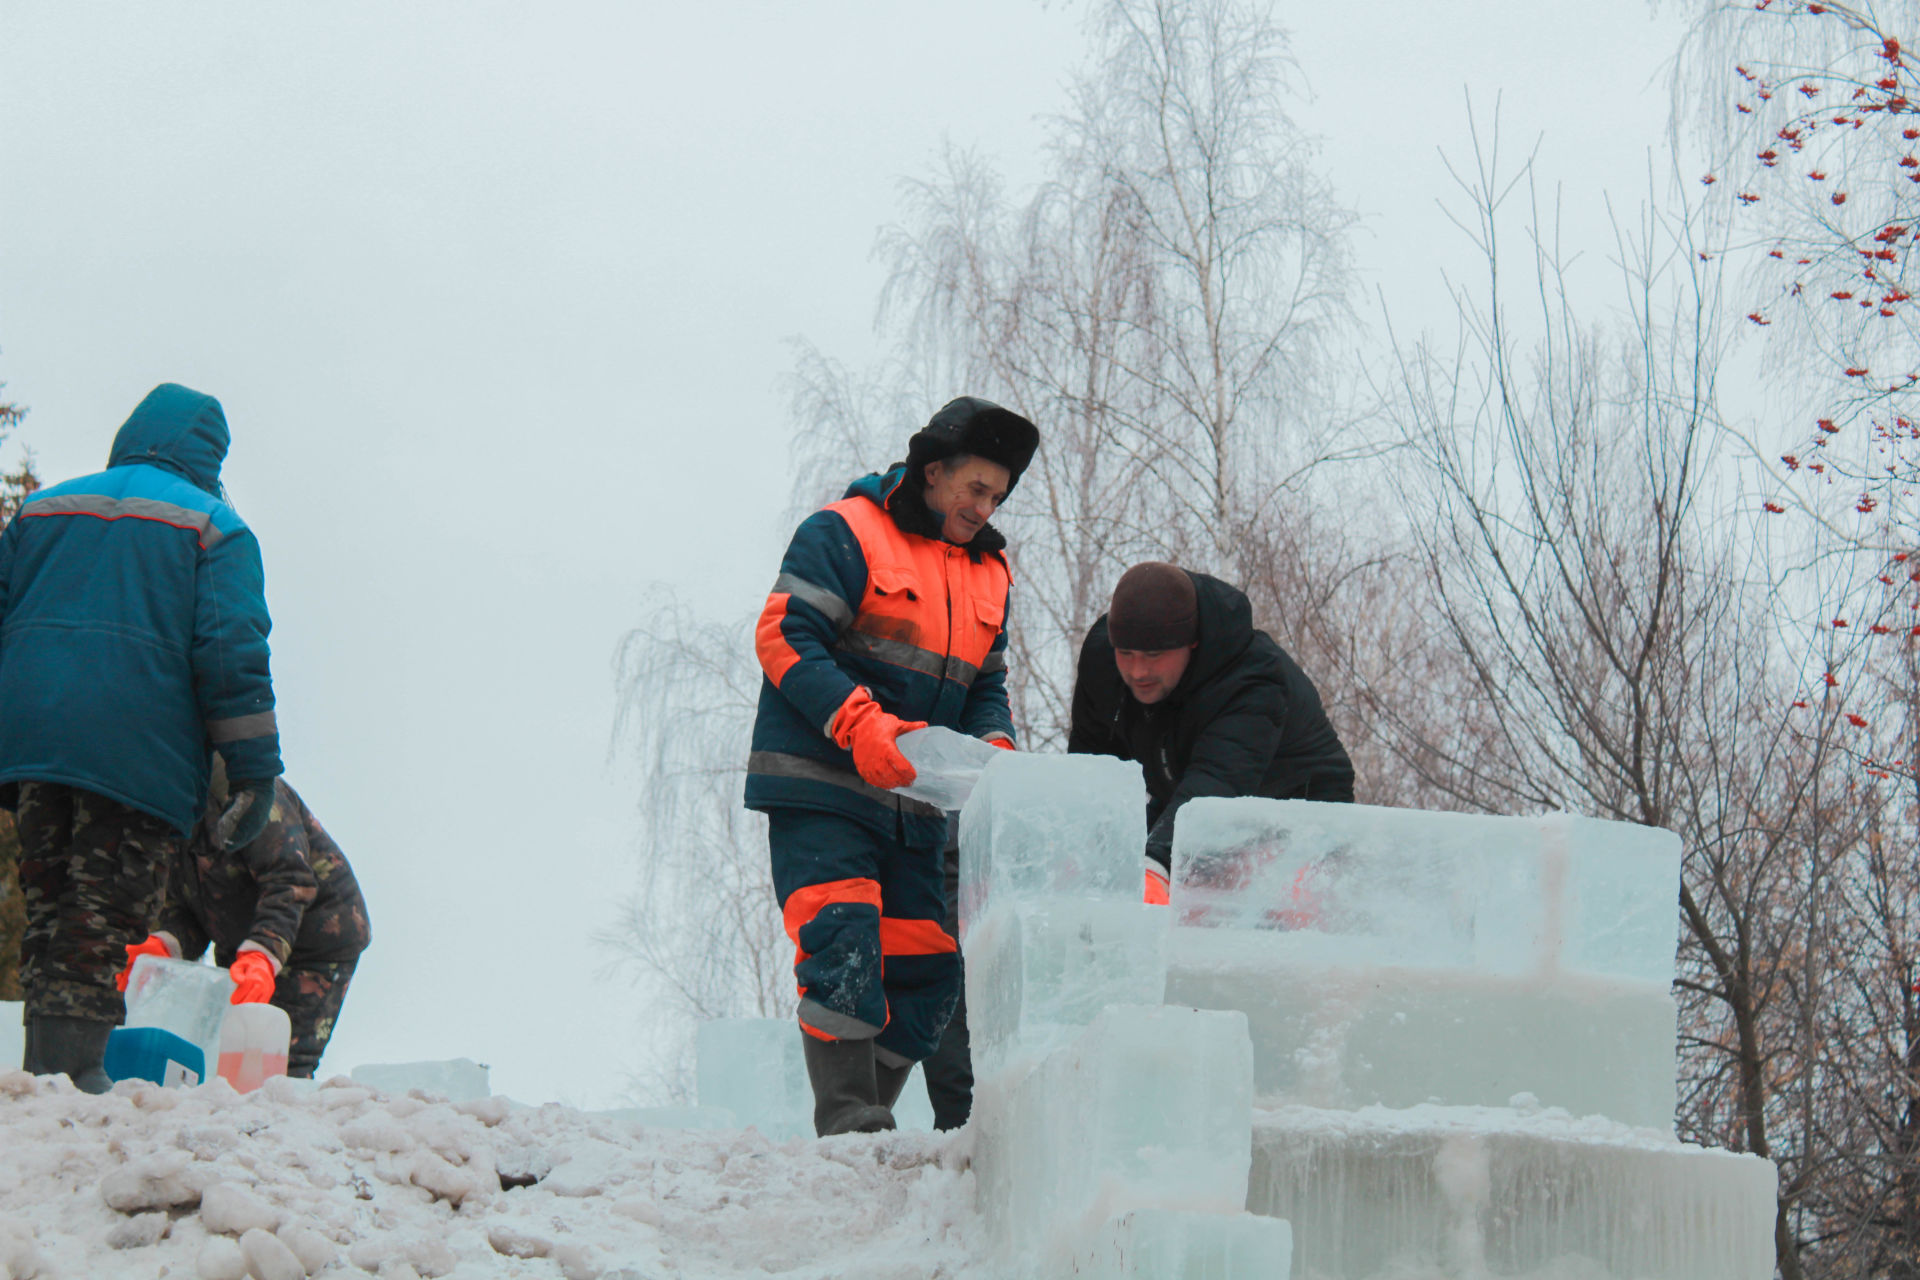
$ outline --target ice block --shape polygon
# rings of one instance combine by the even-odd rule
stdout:
[[[812,1096],[805,1065],[799,1024],[792,1018],[741,1018],[711,1020],[699,1024],[696,1041],[696,1086],[699,1106],[730,1109],[741,1127],[753,1127],[774,1141],[814,1136]]]
[[[1773,1166],[1760,1158],[1685,1145],[1656,1133],[1550,1111],[1442,1107],[1348,1112],[1294,1107],[1255,1114],[1248,1208],[1291,1222],[1295,1273],[1327,1280],[1368,1280],[1383,1275],[1579,1277],[1583,1280],[1768,1280],[1773,1274],[1776,1181]]]
[[[1004,1078],[976,1095],[974,1170],[980,1203],[994,1247],[1008,1266],[1040,1277],[1068,1274],[1073,1260],[1101,1240],[1108,1219],[1142,1207],[1232,1215],[1245,1207],[1250,1153],[1251,1053],[1241,1015],[1165,1007],[1111,1006],[1073,1040],[1010,1085]]]
[[[1036,896],[1088,896],[1140,900],[1147,794],[1139,765],[1104,756],[1052,756],[1000,751],[986,767],[960,818],[960,921],[962,942],[993,901]]]
[[[1123,898],[1097,898],[1052,895],[1001,900],[971,932],[964,947],[969,1028],[976,1078],[986,1078],[1023,1060],[1033,1060],[1073,1039],[1110,1004],[1160,1004],[1165,992],[1169,914],[1166,908]]]
[[[1286,1221],[1245,1213],[1233,1214],[1201,1213],[1161,1209],[1137,1209],[1110,1220],[1099,1234],[1096,1244],[1082,1256],[1075,1274],[1093,1280],[1288,1280],[1291,1267],[1291,1231]]]
[[[349,1076],[355,1083],[390,1093],[403,1094],[416,1089],[456,1102],[481,1100],[491,1096],[488,1066],[465,1058],[386,1064],[370,1064],[354,1067]]]
[[[1490,973],[1579,972],[1662,983],[1672,980],[1678,930],[1679,839],[1662,829],[1569,816],[1504,817],[1256,798],[1202,798],[1181,808],[1175,830],[1172,902],[1180,926],[1296,933],[1298,951],[1335,964],[1466,967]]]
[[[953,812],[962,809],[977,784],[984,767],[1005,750],[979,739],[939,725],[902,734],[896,740],[897,747],[916,770],[915,783],[895,789],[901,794]]]
[[[205,964],[143,954],[135,959],[125,994],[126,1027],[156,1027],[173,1033],[202,1050],[206,1063],[218,1059],[222,1026],[235,987],[225,969]]]

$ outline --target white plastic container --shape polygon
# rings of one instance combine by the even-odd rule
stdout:
[[[257,1089],[268,1077],[286,1075],[290,1043],[290,1020],[284,1011],[270,1004],[251,1003],[229,1006],[221,1031],[217,1070],[238,1092],[245,1093]]]

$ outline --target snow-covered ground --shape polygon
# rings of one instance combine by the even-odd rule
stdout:
[[[298,1280],[302,1275],[583,1280],[685,1280],[764,1275],[875,1280],[986,1279],[965,1135],[897,1134],[772,1143],[755,1131],[659,1130],[613,1114],[517,1106],[501,1097],[452,1105],[423,1094],[383,1094],[335,1077],[316,1088],[280,1078],[244,1097],[220,1080],[188,1090],[127,1081],[100,1098],[78,1093],[66,1080],[0,1073],[0,1280]]]

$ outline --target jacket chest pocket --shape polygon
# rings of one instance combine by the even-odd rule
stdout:
[[[895,566],[875,565],[870,568],[867,587],[853,626],[868,635],[919,647],[929,647],[928,603],[920,586],[911,574]],[[936,633],[932,638],[937,643],[940,638]]]
[[[956,618],[955,654],[977,667],[985,661],[1005,624],[1005,606],[1004,599],[975,595],[968,610],[968,620],[963,623]]]

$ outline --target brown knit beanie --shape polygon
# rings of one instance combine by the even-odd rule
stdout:
[[[1177,649],[1193,644],[1198,638],[1197,599],[1192,577],[1176,566],[1162,562],[1145,562],[1126,570],[1115,587],[1108,618],[1108,636],[1115,649],[1158,651]]]

